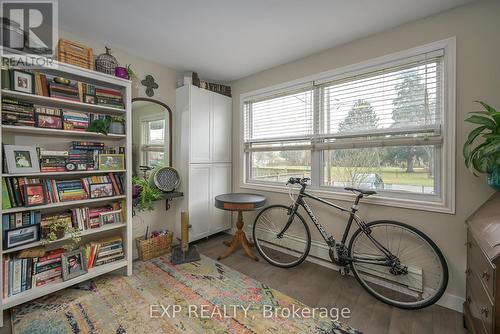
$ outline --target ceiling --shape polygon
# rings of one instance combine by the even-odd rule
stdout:
[[[473,1],[470,0],[174,0],[60,0],[59,5],[59,21],[62,29],[87,39],[96,40],[134,55],[182,71],[197,71],[201,78],[227,82],[285,63],[298,59],[349,41],[357,39]]]

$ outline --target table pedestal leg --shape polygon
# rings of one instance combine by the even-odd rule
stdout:
[[[248,241],[245,234],[243,230],[244,223],[243,220],[242,211],[238,211],[238,216],[236,226],[237,226],[237,230],[233,238],[230,242],[225,242],[223,243],[229,247],[223,255],[218,257],[218,261],[219,260],[226,258],[236,250],[238,244],[242,244],[241,245],[247,256],[256,261],[259,259],[252,253],[250,249],[253,245],[253,242]]]

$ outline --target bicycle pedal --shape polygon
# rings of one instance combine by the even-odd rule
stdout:
[[[340,266],[339,271],[341,275],[341,276],[345,276],[349,275],[349,271],[350,272],[348,267],[341,267]]]

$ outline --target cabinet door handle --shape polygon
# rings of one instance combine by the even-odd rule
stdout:
[[[482,274],[482,278],[486,281],[488,281],[490,277],[490,276],[487,271],[484,271]]]
[[[468,298],[466,299],[468,304],[470,305],[471,303],[472,302],[470,297],[466,297]]]
[[[481,307],[480,312],[480,313],[484,315],[484,317],[488,317],[488,311],[487,307]]]
[[[471,271],[470,267],[468,267],[465,271],[465,273],[468,277],[470,275]]]
[[[469,247],[470,249],[472,247],[472,243],[469,241],[468,241],[464,243],[464,245]]]

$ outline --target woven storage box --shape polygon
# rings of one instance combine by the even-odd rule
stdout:
[[[151,238],[145,240],[142,238],[137,238],[136,241],[137,250],[138,250],[139,259],[145,261],[159,256],[170,252],[172,244],[173,234],[172,232],[169,232],[165,235]]]
[[[66,63],[85,68],[93,70],[94,65],[93,52],[92,48],[91,48],[79,43],[63,39],[60,39],[58,45],[58,60]]]

